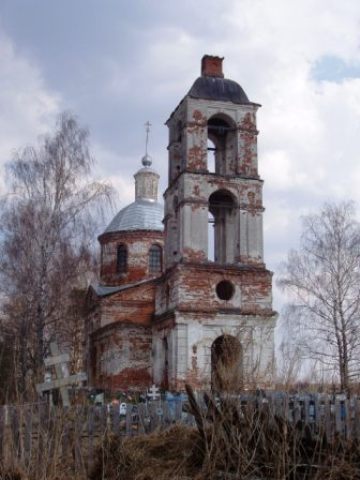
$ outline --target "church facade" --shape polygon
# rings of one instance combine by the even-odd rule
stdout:
[[[146,154],[142,160],[143,167],[135,174],[135,201],[119,212],[99,239],[101,250],[100,283],[89,288],[86,329],[88,370],[91,386],[112,389],[146,389],[152,382],[167,389],[180,389],[188,382],[195,388],[234,389],[249,386],[265,386],[271,383],[274,364],[274,329],[277,315],[272,308],[272,273],[266,269],[263,256],[263,226],[262,181],[258,175],[256,113],[260,105],[250,101],[239,84],[223,77],[222,58],[205,55],[202,60],[200,76],[166,122],[169,129],[169,153],[168,186],[164,194],[164,208],[158,201],[158,175],[152,167],[150,157]]]

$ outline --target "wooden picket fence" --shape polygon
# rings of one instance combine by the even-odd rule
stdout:
[[[157,429],[164,429],[175,423],[181,423],[191,426],[195,424],[193,416],[187,412],[186,402],[182,396],[176,399],[134,404],[126,404],[126,415],[120,415],[119,405],[101,406],[85,405],[66,408],[52,407],[45,403],[22,405],[9,405],[0,407],[0,458],[4,461],[16,458],[25,465],[35,461],[38,456],[59,457],[72,456],[76,468],[88,469],[96,447],[100,440],[110,433],[122,436],[130,436],[153,432]],[[264,395],[244,395],[233,397],[242,415],[251,409],[263,409],[274,415],[287,419],[292,425],[298,422],[309,425],[313,432],[325,431],[329,440],[339,434],[347,438],[360,438],[360,398],[309,394],[292,396],[278,392],[268,392]],[[206,408],[201,394],[197,394],[198,400],[203,407],[206,418]]]
[[[96,406],[92,405],[63,408],[59,407],[51,407],[45,403],[26,405],[9,405],[0,407],[0,463],[13,463],[16,458],[24,465],[36,462],[36,456],[41,456],[41,462],[44,463],[44,459],[72,457],[77,471],[83,469],[88,470],[97,445],[103,443],[104,438],[109,434],[124,436],[130,436],[148,433],[161,428],[165,428],[178,422],[189,425],[193,425],[193,416],[182,410],[182,402],[169,402],[154,401],[146,403],[127,404],[126,415],[120,415],[119,406]]]

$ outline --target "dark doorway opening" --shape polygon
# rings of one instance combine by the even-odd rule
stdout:
[[[225,334],[217,338],[213,343],[211,347],[211,380],[212,390],[219,392],[235,392],[240,391],[243,387],[243,367],[242,348],[238,339],[233,336]]]

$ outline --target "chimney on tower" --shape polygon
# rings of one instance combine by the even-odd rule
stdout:
[[[201,75],[203,76],[207,76],[224,78],[224,75],[222,69],[222,64],[224,57],[212,56],[208,55],[204,55],[201,62]]]

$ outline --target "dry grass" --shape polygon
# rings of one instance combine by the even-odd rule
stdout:
[[[309,427],[299,423],[294,426],[275,416],[265,407],[239,410],[232,400],[224,400],[220,408],[216,406],[211,397],[205,397],[207,411],[205,415],[200,409],[190,389],[189,392],[190,408],[196,419],[197,429],[181,426],[176,426],[164,432],[155,433],[151,435],[121,440],[115,437],[108,439],[108,443],[98,450],[95,468],[90,476],[90,480],[181,480],[270,480],[360,480],[360,447],[358,441],[347,441],[338,436],[331,441],[327,440],[325,433],[321,432],[314,434]]]
[[[100,480],[288,480],[360,480],[360,445],[358,440],[346,440],[339,435],[329,440],[323,432],[314,432],[306,425],[299,422],[293,425],[271,413],[265,404],[241,407],[232,399],[223,399],[219,407],[211,397],[205,394],[206,411],[200,408],[189,388],[189,408],[196,420],[196,428],[176,424],[169,429],[151,434],[125,438],[113,435],[105,435],[100,438],[94,457],[93,468],[89,474],[75,462],[74,451],[76,443],[70,444],[71,437],[67,437],[66,456],[62,447],[63,429],[54,427],[52,431],[54,435],[43,447],[42,451],[35,451],[31,464],[25,465],[16,458],[7,465],[7,470],[0,468],[0,480]]]
[[[193,478],[200,469],[203,463],[203,455],[201,439],[196,429],[177,425],[165,431],[157,432],[151,434],[122,440],[118,437],[112,436],[98,449],[96,462],[93,470],[88,479],[92,480],[99,480],[103,478],[111,480],[160,480]]]

